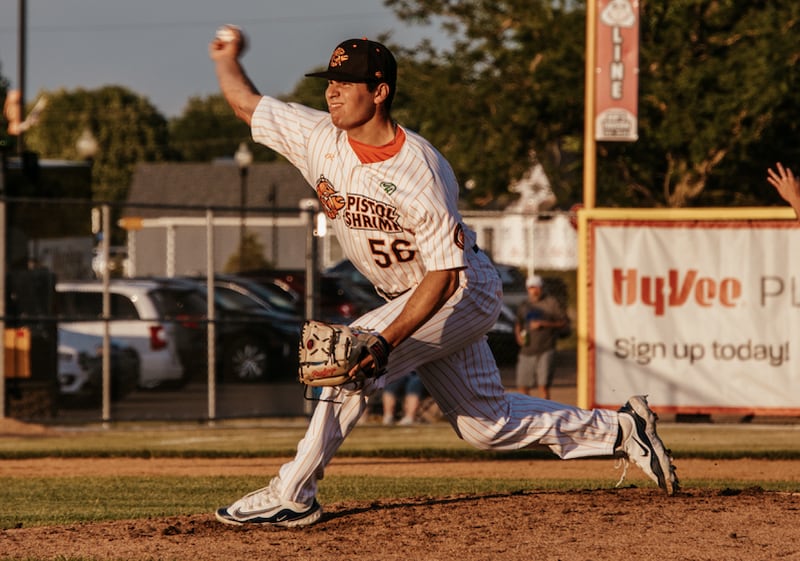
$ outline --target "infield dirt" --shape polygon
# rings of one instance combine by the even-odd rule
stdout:
[[[0,530],[0,559],[205,560],[234,559],[349,560],[421,560],[476,561],[656,559],[665,560],[742,560],[779,559],[800,560],[800,495],[755,489],[719,491],[687,489],[669,498],[631,470],[625,488],[570,492],[536,491],[327,504],[321,521],[312,527],[292,529],[229,527],[216,522],[211,513],[196,513],[175,517]],[[594,478],[605,470],[614,481],[613,460],[529,460],[477,461],[336,458],[329,467],[327,475],[447,475],[469,477]],[[55,475],[66,473],[85,476],[122,475],[225,475],[274,474],[285,458],[255,459],[50,459],[0,461],[0,476]],[[800,480],[800,462],[738,460],[722,461],[688,460],[676,462],[682,479]]]

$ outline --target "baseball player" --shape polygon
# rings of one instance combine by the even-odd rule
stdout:
[[[239,62],[244,39],[237,28],[233,40],[214,39],[208,46],[222,93],[237,115],[251,126],[253,139],[277,151],[298,168],[318,196],[347,257],[371,281],[387,303],[357,319],[353,324],[374,331],[391,351],[384,377],[369,379],[361,391],[325,386],[294,459],[283,465],[267,487],[255,491],[216,512],[217,520],[230,524],[301,526],[315,523],[323,513],[315,495],[324,470],[365,409],[369,395],[415,369],[458,436],[480,449],[513,450],[535,446],[547,447],[562,459],[617,455],[634,463],[670,495],[679,487],[669,453],[656,433],[655,416],[642,395],[631,398],[620,411],[583,409],[505,391],[485,335],[499,315],[502,300],[501,282],[490,259],[477,247],[475,234],[463,224],[457,208],[458,184],[449,163],[429,142],[390,118],[398,71],[394,57],[384,45],[365,39],[349,39],[335,47],[325,71],[307,75],[327,80],[326,112],[260,95]],[[369,367],[370,356],[361,365]]]

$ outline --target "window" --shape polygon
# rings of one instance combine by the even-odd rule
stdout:
[[[57,297],[59,316],[72,321],[81,321],[102,319],[102,292],[93,292],[73,291],[71,292],[58,292]],[[121,320],[134,320],[139,319],[139,315],[134,305],[126,295],[111,293],[110,298],[111,318]]]

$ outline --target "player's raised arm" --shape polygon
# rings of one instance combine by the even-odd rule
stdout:
[[[800,179],[796,178],[791,169],[785,168],[779,161],[774,169],[768,169],[768,174],[767,181],[774,186],[783,199],[787,201],[795,211],[796,216],[800,221]]]
[[[209,54],[215,65],[215,70],[222,93],[238,117],[250,125],[252,115],[262,96],[244,71],[240,59],[246,48],[246,39],[240,28],[236,26],[226,25],[218,29],[215,37],[209,45]]]

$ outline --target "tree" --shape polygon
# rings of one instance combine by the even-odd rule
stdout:
[[[10,87],[10,81],[0,73],[0,107],[3,107],[5,103],[6,97]],[[0,149],[3,149],[9,146],[10,142],[7,133],[7,123],[4,117],[3,119],[0,119]]]
[[[453,39],[452,48],[438,52],[429,43],[402,51],[401,76],[398,97],[408,104],[409,112],[397,111],[431,141],[448,157],[462,184],[472,179],[477,187],[468,194],[478,206],[504,205],[509,200],[508,185],[530,168],[533,154],[543,163],[559,199],[563,201],[572,197],[576,175],[574,150],[582,127],[584,13],[572,8],[569,2],[535,1],[477,1],[453,3],[440,0],[388,0],[401,19],[427,22],[436,17]]]
[[[9,81],[6,77],[2,75],[2,72],[0,72],[0,97],[4,101],[7,92],[9,88]]]
[[[640,1],[641,19],[639,141],[632,143],[602,143],[598,145],[598,204],[606,206],[685,206],[707,204],[752,204],[776,199],[771,191],[763,192],[765,168],[777,159],[796,162],[800,152],[796,140],[799,112],[797,63],[800,51],[796,38],[800,21],[800,4],[792,0],[688,0],[684,2]],[[401,80],[399,95],[405,88],[414,124],[448,156],[462,182],[474,178],[478,195],[488,200],[501,198],[511,178],[519,177],[528,164],[528,154],[535,152],[545,167],[561,205],[568,206],[580,200],[583,133],[585,3],[576,1],[514,0],[386,0],[402,20],[428,22],[436,18],[453,38],[453,47],[441,53],[424,44],[406,51],[401,67],[411,79]]]
[[[93,196],[95,200],[121,201],[125,199],[136,162],[165,160],[168,149],[167,121],[148,100],[120,86],[106,86],[95,90],[78,89],[71,91],[40,92],[48,97],[48,104],[36,126],[25,133],[26,147],[43,158],[80,159],[75,142],[87,128],[97,140],[99,147],[92,170]]]
[[[800,21],[800,5],[791,1],[728,1],[696,0],[689,2],[641,2],[640,141],[629,145],[602,145],[599,152],[605,164],[598,185],[606,185],[602,198],[624,200],[634,205],[679,207],[701,205],[756,204],[773,199],[764,187],[766,167],[779,158],[796,158],[799,154],[794,141],[788,150],[784,135],[793,131],[795,139],[799,105],[794,94],[799,86],[796,65],[800,51],[796,38]]]
[[[236,273],[242,271],[262,269],[271,269],[275,266],[264,257],[264,246],[260,242],[256,234],[246,231],[242,242],[235,252],[229,256],[222,270],[227,273]]]
[[[191,97],[181,115],[169,122],[170,145],[174,159],[186,161],[211,161],[217,158],[230,158],[241,142],[250,140],[251,134],[248,125],[236,117],[223,95],[216,94],[203,97]],[[277,156],[273,151],[263,147],[256,149],[251,146],[256,161],[268,161],[275,160]]]
[[[281,96],[280,99],[297,103],[320,110],[327,111],[327,106],[324,95],[327,82],[319,78],[309,77],[303,77],[297,84],[292,92],[285,96]],[[325,68],[318,68],[319,72]]]

